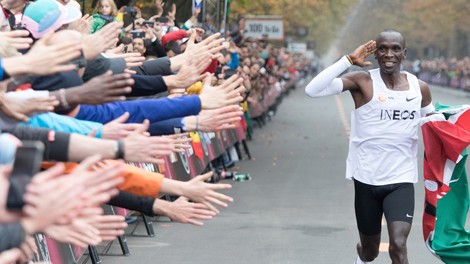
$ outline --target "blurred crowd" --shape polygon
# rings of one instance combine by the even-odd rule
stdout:
[[[0,15],[0,163],[0,263],[25,263],[38,259],[37,234],[45,235],[58,242],[71,244],[83,248],[112,240],[123,234],[128,224],[124,216],[104,214],[104,206],[117,206],[151,216],[164,215],[177,222],[199,225],[220,213],[218,207],[227,207],[232,198],[222,193],[231,184],[213,183],[214,174],[212,170],[186,181],[179,181],[131,164],[150,163],[164,166],[168,155],[183,153],[192,148],[189,132],[216,132],[242,126],[247,136],[251,137],[255,123],[261,126],[274,115],[283,95],[295,86],[296,81],[309,73],[311,63],[301,56],[270,44],[268,39],[245,38],[243,17],[224,38],[212,24],[200,22],[201,6],[193,6],[191,17],[180,25],[175,25],[176,5],[171,6],[168,13],[163,12],[165,3],[161,0],[155,0],[155,14],[145,18],[137,7],[117,7],[113,0],[99,0],[91,15],[82,15],[80,4],[73,0],[2,0]],[[168,201],[160,199],[165,193],[179,198]],[[233,162],[227,154],[221,157],[225,165]],[[214,168],[221,168],[215,159]]]
[[[405,67],[415,74],[419,76],[419,78],[429,83],[444,86],[465,90],[470,90],[470,58],[468,56],[458,60],[456,57],[448,58],[440,57],[440,58],[410,61],[405,64]]]

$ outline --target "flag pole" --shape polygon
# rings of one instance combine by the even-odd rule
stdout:
[[[223,0],[224,2],[224,10],[223,21],[224,37],[225,39],[227,36],[227,12],[228,4],[228,0]]]

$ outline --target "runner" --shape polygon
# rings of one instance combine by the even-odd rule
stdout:
[[[345,56],[316,76],[304,89],[310,97],[319,97],[338,94],[345,91],[350,91],[355,104],[355,109],[351,115],[351,134],[347,164],[346,178],[353,180],[355,188],[355,211],[360,240],[357,246],[358,257],[354,263],[358,264],[371,262],[378,256],[381,232],[381,218],[385,215],[389,237],[389,254],[393,264],[408,264],[406,243],[411,227],[414,210],[414,185],[418,178],[417,158],[418,142],[418,119],[434,110],[430,91],[428,85],[413,75],[400,69],[406,54],[405,40],[401,33],[394,30],[388,30],[379,34],[376,40],[372,40],[358,47],[353,53]],[[367,72],[363,71],[352,72],[339,76],[353,65],[363,67],[372,65],[372,63],[364,60],[373,53],[380,67]]]

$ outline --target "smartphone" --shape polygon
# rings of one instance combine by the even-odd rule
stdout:
[[[40,171],[40,166],[43,158],[44,148],[44,144],[39,141],[22,141],[23,145],[17,148],[13,165],[13,169],[10,178],[10,186],[8,192],[7,201],[6,205],[8,209],[19,210],[23,209],[24,203],[23,196],[27,186],[30,182],[33,176]]]
[[[125,8],[125,12],[126,14],[130,14],[131,16],[135,16],[137,12],[138,11],[134,8],[136,7],[130,6],[131,7],[127,6]]]
[[[146,27],[153,28],[155,26],[155,22],[153,21],[144,21],[143,24],[143,26],[148,26]]]
[[[131,30],[130,32],[133,38],[145,38],[145,32],[138,30]]]

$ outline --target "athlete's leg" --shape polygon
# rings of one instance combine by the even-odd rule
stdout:
[[[387,220],[387,224],[389,237],[389,254],[393,264],[408,264],[406,242],[411,229],[414,210],[414,188],[412,183],[405,183],[403,184],[396,184],[390,193],[389,193],[384,200],[384,213]]]
[[[379,232],[379,234],[370,236],[362,234],[363,233],[359,232],[360,237],[360,241],[357,245],[357,251],[360,258],[363,261],[371,262],[372,261],[377,257],[379,253],[380,238],[381,236]]]
[[[408,264],[407,253],[407,249],[406,242],[411,229],[411,224],[406,222],[399,221],[395,221],[387,224],[389,237],[389,254],[393,264]]]
[[[357,245],[357,251],[361,260],[369,262],[374,260],[378,256],[379,250],[381,230],[381,220],[383,213],[383,203],[382,198],[374,193],[375,186],[367,185],[356,180],[354,181],[355,191],[355,210],[358,229],[359,231],[360,241]]]

